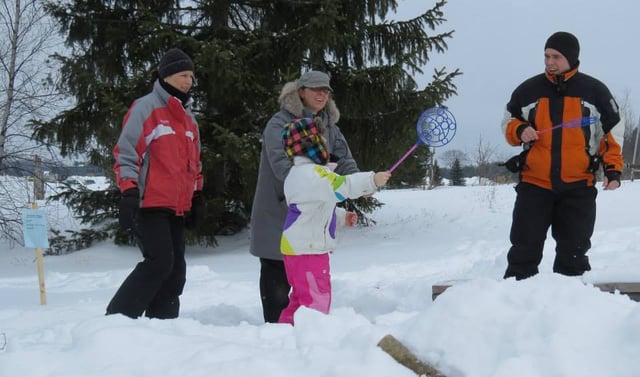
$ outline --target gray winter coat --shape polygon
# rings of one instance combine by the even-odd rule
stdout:
[[[291,161],[284,151],[281,134],[284,126],[296,118],[313,117],[312,111],[305,108],[297,92],[297,81],[286,83],[279,97],[281,108],[268,122],[263,133],[261,156],[256,190],[253,203],[250,226],[250,252],[257,257],[278,260],[282,260],[282,255],[280,251],[280,242],[287,211],[287,206],[284,194],[284,181],[292,165]],[[334,101],[330,99],[322,112],[316,116],[321,116],[326,128],[325,135],[327,147],[333,162],[337,162],[336,173],[344,175],[360,171],[353,157],[345,138],[336,124],[339,120],[340,114]]]

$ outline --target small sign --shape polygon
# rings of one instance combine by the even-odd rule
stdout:
[[[46,211],[41,209],[23,209],[23,234],[26,248],[49,248],[46,214]]]

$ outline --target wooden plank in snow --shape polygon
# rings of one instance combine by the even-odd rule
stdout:
[[[602,282],[598,283],[588,283],[593,285],[603,291],[613,293],[617,292],[629,296],[632,300],[640,302],[640,282]],[[432,300],[434,300],[447,289],[457,283],[463,282],[466,280],[459,280],[457,281],[448,281],[432,285]]]

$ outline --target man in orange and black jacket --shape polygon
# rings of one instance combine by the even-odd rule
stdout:
[[[543,255],[543,248],[549,226],[556,243],[556,252],[553,268],[554,272],[570,276],[580,275],[591,269],[586,253],[591,246],[596,214],[596,171],[601,164],[604,171],[603,190],[614,190],[619,187],[623,161],[621,153],[624,129],[616,102],[607,87],[597,79],[578,71],[579,42],[575,36],[566,32],[556,32],[545,43],[545,72],[525,81],[515,89],[507,106],[507,112],[502,126],[508,143],[514,146],[524,145],[525,149],[517,165],[520,169],[520,181],[516,188],[517,193],[510,236],[512,246],[508,253],[508,264],[504,278],[524,279],[536,274]]]

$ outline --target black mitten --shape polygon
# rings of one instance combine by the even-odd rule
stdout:
[[[121,228],[126,231],[129,231],[133,228],[139,207],[140,198],[139,197],[139,189],[136,187],[125,190],[122,194],[119,205],[119,215],[118,219]]]
[[[186,214],[185,219],[185,228],[192,230],[197,228],[201,226],[205,219],[206,211],[203,197],[201,191],[196,191],[193,196],[192,203],[190,211]]]

